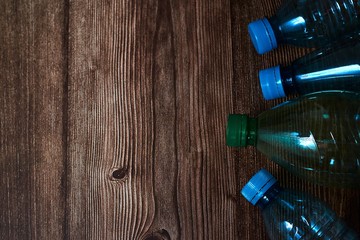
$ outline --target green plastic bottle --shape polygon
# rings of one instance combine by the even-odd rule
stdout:
[[[272,160],[292,173],[311,181],[322,185],[353,188],[360,188],[360,95],[356,93],[340,91],[327,91],[305,95],[297,99],[283,103],[261,114],[255,119],[242,114],[235,114],[229,115],[226,136],[227,146],[243,147],[252,145]]]

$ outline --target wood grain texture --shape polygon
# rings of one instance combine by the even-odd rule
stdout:
[[[142,1],[120,0],[73,0],[65,1],[33,0],[25,2],[5,0],[0,2],[0,67],[2,71],[0,83],[0,222],[0,239],[267,239],[260,212],[241,197],[238,191],[258,169],[267,168],[287,187],[307,191],[327,202],[350,226],[360,232],[360,191],[340,190],[319,187],[292,176],[266,159],[253,148],[238,150],[225,147],[225,128],[228,113],[249,113],[252,117],[284,100],[266,101],[262,99],[257,77],[257,70],[281,63],[287,63],[311,50],[286,46],[263,56],[257,55],[250,42],[246,28],[250,21],[273,13],[280,4],[281,0],[152,0]]]
[[[287,64],[299,57],[311,51],[311,49],[307,49],[290,46],[281,46],[275,50],[263,55],[258,55],[251,43],[247,31],[247,23],[266,16],[271,16],[278,8],[283,1],[279,0],[265,1],[267,0],[245,1],[238,1],[232,0],[231,5],[234,73],[233,94],[234,113],[246,113],[254,117],[266,110],[286,100],[286,99],[280,99],[269,101],[265,101],[262,96],[258,78],[258,70],[282,64]],[[234,157],[237,162],[239,185],[242,186],[247,182],[249,178],[261,168],[266,168],[277,177],[283,186],[294,189],[307,192],[319,198],[325,202],[343,218],[349,226],[360,232],[360,190],[347,190],[321,187],[298,178],[292,175],[268,160],[265,156],[258,152],[252,147],[239,150],[234,150]],[[244,198],[240,197],[238,209],[238,217],[243,220],[238,222],[238,232],[240,239],[267,239],[263,223],[262,217],[259,210],[249,204]],[[291,96],[288,99],[294,98],[297,96]]]
[[[66,136],[64,132],[64,99],[66,95],[64,91],[66,76],[66,48],[64,44],[65,26],[66,21],[63,1],[30,0],[25,2],[15,1],[0,1],[0,64],[1,74],[0,87],[1,91],[0,104],[0,212],[0,239],[47,239],[51,238],[58,239],[63,238],[65,229],[65,202],[66,198],[65,173],[65,158]]]
[[[224,142],[226,115],[231,109],[232,58],[230,4],[224,1],[76,1],[70,2],[70,35],[69,124],[69,186],[70,196],[68,204],[70,217],[69,229],[70,239],[236,239],[236,184],[234,161],[228,161],[231,155]]]

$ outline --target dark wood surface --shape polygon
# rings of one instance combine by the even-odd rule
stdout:
[[[64,237],[66,233],[65,229],[67,213],[66,203],[67,161],[67,137],[65,123],[67,118],[66,97],[67,55],[65,35],[66,31],[64,17],[66,13],[63,1],[0,1],[0,67],[1,71],[0,82],[0,217],[0,239],[47,239],[51,238],[60,239]]]
[[[238,150],[225,147],[225,127],[228,113],[248,113],[253,116],[285,100],[267,101],[262,100],[256,73],[261,68],[289,62],[310,50],[286,46],[262,56],[256,54],[247,35],[246,26],[250,21],[273,13],[280,4],[279,0],[236,1],[232,0],[135,1],[95,0],[60,1],[54,0],[0,1],[0,87],[0,220],[0,239],[267,239],[260,212],[240,197],[239,190],[259,168],[268,168],[285,186],[309,192],[328,203],[350,226],[360,232],[360,192],[320,187],[298,179],[270,162],[253,148]]]

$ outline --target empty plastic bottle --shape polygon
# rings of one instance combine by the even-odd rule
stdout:
[[[226,141],[228,146],[244,147],[248,145],[252,145],[275,162],[294,174],[319,184],[333,186],[352,188],[360,188],[360,94],[350,92],[329,91],[309,94],[279,105],[261,114],[256,118],[250,118],[245,115],[239,114],[229,115],[226,133]]]
[[[309,93],[324,90],[344,90],[360,92],[360,41],[352,41],[332,47],[323,48],[325,49],[315,51],[295,61],[289,66],[284,67],[279,66],[259,71],[260,83],[264,97],[267,100],[283,97],[289,94],[296,93],[303,95]]]
[[[242,195],[253,205],[260,207],[263,217],[268,235],[272,240],[290,239],[294,240],[299,239],[305,240],[309,239],[344,240],[352,240],[359,239],[358,234],[345,225],[343,221],[337,217],[336,213],[331,210],[321,201],[307,194],[286,189],[282,189],[275,178],[266,170],[262,169],[258,173],[254,175],[241,191]]]
[[[286,0],[273,17],[258,20],[249,24],[248,28],[251,39],[258,53],[262,54],[271,50],[277,48],[278,44],[289,44],[307,47],[319,47],[340,39],[349,38],[359,35],[360,29],[360,0]]]

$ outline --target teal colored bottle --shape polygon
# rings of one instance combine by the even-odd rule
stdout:
[[[289,44],[306,47],[318,47],[327,45],[329,43],[337,41],[341,39],[356,37],[360,34],[360,4],[359,0],[286,0],[279,9],[274,16],[258,20],[249,24],[248,28],[251,39],[258,53],[262,54],[276,48],[280,44]]]
[[[336,240],[354,240],[359,239],[359,235],[345,224],[325,203],[305,193],[281,188],[276,179],[266,170],[262,169],[252,177],[248,183],[244,187],[241,192],[244,197],[252,204],[259,207],[261,209],[268,236],[272,240],[313,240],[317,239]]]
[[[297,99],[286,102],[260,114],[257,118],[251,118],[242,114],[229,114],[226,135],[226,141],[228,146],[244,147],[250,145],[254,146],[271,160],[285,168],[292,173],[308,180],[322,185],[353,188],[360,188],[360,95],[352,92],[329,91],[307,94]]]
[[[279,66],[259,71],[260,83],[264,98],[268,100],[283,97],[294,93],[302,95],[309,93],[326,90],[343,90],[360,92],[360,41],[350,41],[346,43],[340,44],[315,51],[295,61],[289,66]]]

